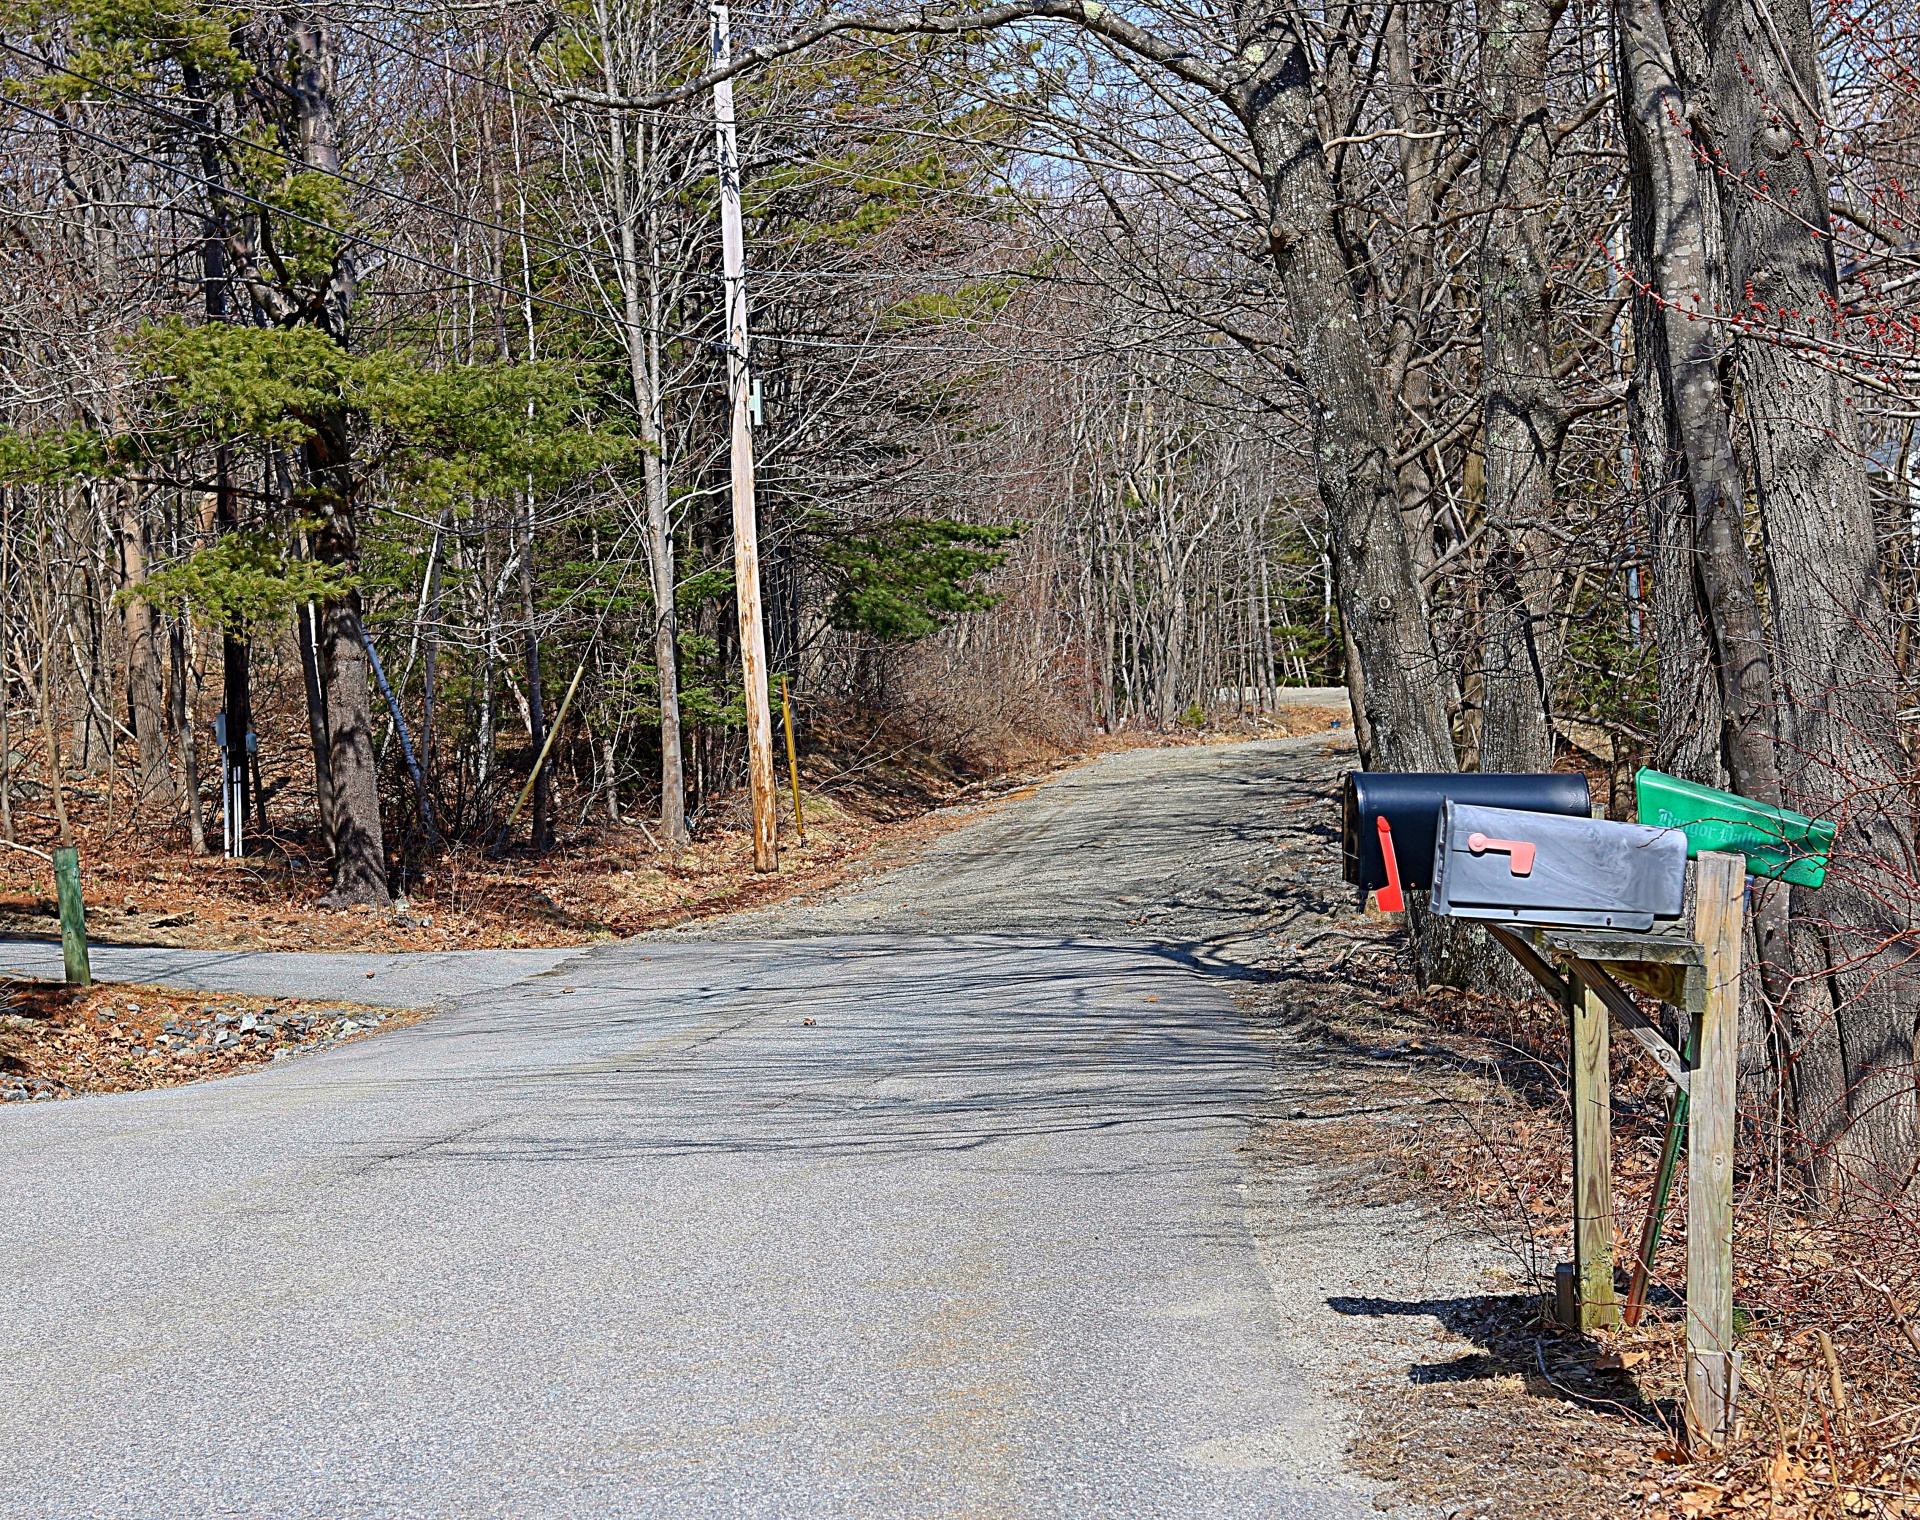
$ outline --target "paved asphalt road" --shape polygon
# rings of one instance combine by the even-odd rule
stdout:
[[[238,957],[138,951],[107,971],[208,985],[323,988],[336,971],[344,997],[422,984],[459,1000],[426,1023],[242,1077],[163,1092],[0,1108],[0,1515],[24,1517],[918,1517],[1325,1517],[1372,1515],[1371,1489],[1339,1463],[1341,1416],[1293,1356],[1298,1339],[1249,1235],[1241,1145],[1271,1086],[1271,1066],[1232,1006],[1233,943],[1268,915],[1259,883],[1274,871],[1328,875],[1332,863],[1275,860],[1270,819],[1325,792],[1322,740],[1124,754],[1068,774],[941,841],[917,864],[815,903],[545,963],[477,953],[473,970],[430,957]]]

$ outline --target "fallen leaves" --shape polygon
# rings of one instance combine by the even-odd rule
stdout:
[[[206,1080],[264,1064],[297,1051],[351,1037],[377,1025],[408,1021],[417,1016],[335,1002],[194,992],[128,984],[98,984],[85,988],[29,981],[0,981],[0,1004],[10,1010],[0,1018],[0,1101],[47,1100],[93,1093],[138,1091]]]

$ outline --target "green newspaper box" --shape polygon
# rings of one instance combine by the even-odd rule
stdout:
[[[1643,767],[1635,776],[1638,821],[1642,824],[1681,828],[1687,836],[1689,859],[1705,849],[1745,855],[1749,873],[1812,888],[1823,886],[1837,825],[1752,801]]]

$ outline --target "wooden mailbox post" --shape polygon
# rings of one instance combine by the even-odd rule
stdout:
[[[1732,1274],[1733,1154],[1746,862],[1742,856],[1704,851],[1697,858],[1696,935],[1705,952],[1705,998],[1694,1041],[1689,1131],[1686,1406],[1690,1431],[1718,1446],[1733,1434],[1739,1378],[1739,1354],[1734,1345]]]
[[[1689,1097],[1686,1419],[1693,1436],[1721,1446],[1733,1431],[1739,1376],[1732,1311],[1732,1222],[1735,1091],[1746,863],[1740,855],[1704,851],[1697,857],[1694,936],[1486,926],[1490,934],[1532,975],[1567,1014],[1571,1043],[1570,1080],[1573,1115],[1574,1262],[1556,1286],[1561,1316],[1573,1327],[1587,1329],[1617,1325],[1621,1317],[1614,1277],[1609,1044],[1611,1018],[1617,1018]],[[1691,1061],[1682,1057],[1626,993],[1629,985],[1689,1013],[1695,1022]]]
[[[1719,1446],[1733,1432],[1739,1381],[1732,1298],[1732,1223],[1735,1092],[1746,883],[1749,873],[1813,889],[1824,883],[1836,825],[1644,768],[1635,774],[1637,824],[1608,824],[1602,811],[1582,818],[1590,802],[1584,778],[1568,775],[1350,774],[1343,795],[1343,875],[1391,912],[1403,904],[1403,888],[1430,887],[1433,913],[1476,921],[1537,980],[1568,1019],[1573,1120],[1574,1262],[1555,1274],[1556,1304],[1565,1324],[1584,1329],[1636,1322],[1683,1125],[1688,1143],[1686,1419],[1693,1437]],[[1636,1256],[1634,1288],[1624,1315],[1615,1287],[1608,1036],[1615,1020],[1660,1064],[1677,1090],[1654,1203]],[[1632,988],[1684,1012],[1693,1023],[1682,1055],[1625,989]],[[1692,937],[1680,925],[1686,859],[1695,861]]]

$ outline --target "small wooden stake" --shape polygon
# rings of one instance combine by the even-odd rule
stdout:
[[[1573,1129],[1575,1274],[1580,1330],[1617,1325],[1621,1317],[1614,1285],[1614,1211],[1611,1178],[1609,1019],[1605,1005],[1596,993],[1577,984],[1569,987],[1568,998],[1571,1029]]]
[[[806,842],[806,834],[802,810],[795,741],[787,678],[783,673],[780,678],[786,750],[798,842],[803,846]]]
[[[1706,951],[1707,1005],[1696,1021],[1689,1121],[1686,1416],[1689,1433],[1715,1447],[1724,1445],[1733,1432],[1738,1381],[1738,1354],[1734,1345],[1732,1283],[1733,1164],[1745,870],[1744,856],[1703,851],[1696,860],[1696,937]]]
[[[62,935],[65,979],[68,984],[86,986],[92,983],[77,849],[67,845],[53,851],[53,863]]]

